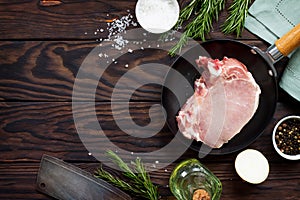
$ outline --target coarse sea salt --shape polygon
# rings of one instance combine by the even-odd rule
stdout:
[[[140,25],[146,30],[152,33],[162,33],[167,31],[171,29],[176,23],[178,19],[179,15],[179,5],[177,1],[175,0],[156,0],[152,1],[146,0],[138,0],[135,11],[137,19]]]
[[[127,10],[128,14],[123,16],[122,17],[118,19],[114,19],[113,21],[109,22],[107,22],[107,28],[108,34],[107,38],[103,40],[104,39],[100,38],[100,41],[108,41],[113,42],[111,46],[116,49],[119,50],[123,49],[129,42],[128,40],[124,39],[122,35],[120,34],[126,34],[126,29],[130,26],[137,26],[137,24],[134,20],[133,22],[133,16],[134,15],[130,14],[130,10]],[[95,36],[98,32],[104,32],[104,28],[100,27],[94,32]],[[108,13],[107,16],[110,16]]]
[[[115,57],[111,56],[109,57],[111,51],[106,51],[107,47],[112,50],[116,50],[120,52],[117,52],[122,54],[127,52],[130,53],[135,53],[134,49],[138,49],[143,50],[147,48],[155,47],[159,48],[162,46],[159,44],[148,44],[148,39],[149,37],[151,42],[151,34],[144,31],[139,33],[140,35],[137,40],[129,40],[125,39],[128,35],[130,39],[129,30],[127,35],[126,31],[131,27],[132,28],[138,25],[134,18],[132,14],[128,10],[127,14],[117,19],[112,16],[107,14],[109,16],[113,19],[104,24],[108,25],[105,27],[98,27],[94,33],[99,35],[106,29],[107,34],[107,38],[100,38],[95,41],[100,41],[99,47],[100,46],[105,48],[101,48],[101,52],[99,52],[98,56],[106,61],[106,63],[113,63],[115,64],[120,63],[120,65],[126,68],[130,67],[128,62],[128,64],[120,62],[117,62]],[[169,40],[170,37],[174,37],[172,33],[170,36],[169,31],[164,38],[166,41],[159,39],[158,42],[163,43]],[[137,46],[134,45],[139,45]]]

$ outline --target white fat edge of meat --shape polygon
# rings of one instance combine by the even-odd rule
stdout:
[[[199,133],[194,131],[192,127],[188,127],[190,128],[186,128],[185,131],[182,132],[183,135],[189,139],[193,139],[197,141],[201,141],[200,138]]]
[[[196,60],[197,64],[202,65],[200,66],[205,66],[206,65],[208,61],[208,57],[203,56],[199,56],[198,60]]]
[[[207,67],[211,75],[216,76],[216,77],[220,76],[222,72],[222,68],[220,67],[219,66],[217,70],[215,66],[217,65],[215,63],[208,61]]]
[[[198,141],[200,141],[200,136],[198,132],[193,129],[193,125],[194,125],[200,122],[197,121],[198,118],[194,116],[195,114],[200,112],[201,108],[194,103],[198,101],[194,99],[196,98],[194,95],[187,100],[187,105],[189,105],[189,107],[184,109],[191,111],[192,111],[190,116],[190,113],[185,111],[181,111],[179,112],[179,116],[183,124],[185,124],[184,128],[184,130],[181,130],[182,134],[186,137],[190,139],[194,139]],[[188,127],[186,124],[189,124]]]
[[[223,72],[226,78],[227,77],[230,77],[230,74],[226,73],[231,70],[230,69],[234,68],[238,68],[244,72],[244,74],[246,74],[249,78],[249,73],[250,73],[250,77],[254,78],[252,76],[252,75],[247,69],[246,67],[246,70],[242,67],[240,65],[234,64],[229,64],[227,63],[222,66],[224,70]],[[244,66],[242,63],[241,64]],[[225,66],[227,67],[224,67]]]
[[[261,90],[259,86],[256,82],[253,76],[250,72],[247,72],[247,74],[252,84],[253,82],[253,85],[256,85],[258,93],[259,95],[261,92]]]
[[[256,111],[258,107],[259,103],[259,99],[261,92],[261,90],[258,84],[256,83],[255,82],[257,90],[256,89],[255,100],[254,110],[252,111],[254,111],[253,116]]]
[[[193,125],[198,122],[194,121],[192,117],[189,117],[188,113],[183,112],[185,113],[180,113],[180,116],[179,116],[182,122],[183,123],[187,124],[188,122],[189,126],[184,126],[184,130],[181,130],[182,134],[189,139],[196,139],[198,141],[200,140],[199,135],[199,133],[194,131],[193,126]]]
[[[254,78],[250,72],[247,72],[247,76],[249,77],[248,82],[249,80],[254,87],[255,87],[256,91],[255,98],[255,102],[254,107],[253,114],[255,113],[258,107],[259,101],[259,97],[261,93],[261,90],[259,86],[256,82]]]
[[[202,82],[198,81],[200,80],[198,78],[195,82],[195,86],[198,88],[206,88],[206,85]]]

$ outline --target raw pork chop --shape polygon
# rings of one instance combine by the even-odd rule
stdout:
[[[213,148],[220,148],[223,144],[228,142],[231,138],[235,136],[253,116],[258,106],[259,96],[261,91],[251,74],[247,69],[245,65],[235,59],[224,57],[223,60],[213,59],[200,56],[196,62],[199,67],[203,67],[204,71],[201,77],[195,81],[195,91],[178,113],[177,120],[179,129],[185,137],[199,141]]]

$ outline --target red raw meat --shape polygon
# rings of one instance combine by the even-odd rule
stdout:
[[[253,116],[258,106],[259,98],[261,91],[258,85],[255,81],[252,75],[247,69],[245,65],[233,58],[224,57],[221,61],[217,59],[214,60],[210,58],[200,56],[196,62],[199,67],[203,67],[204,71],[201,77],[195,81],[195,92],[187,101],[180,111],[176,118],[177,120],[179,129],[185,137],[199,141],[213,148],[219,148],[237,134]]]

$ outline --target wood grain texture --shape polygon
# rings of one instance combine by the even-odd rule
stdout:
[[[238,176],[235,171],[232,163],[223,163],[221,162],[217,165],[213,163],[203,162],[221,181],[223,185],[222,199],[234,199],[238,196],[246,200],[251,200],[256,199],[260,200],[267,199],[271,196],[278,197],[273,199],[287,199],[296,200],[298,199],[300,179],[300,173],[297,167],[291,167],[289,163],[270,163],[270,173],[267,180],[263,183],[258,185],[252,185],[242,181]],[[4,199],[53,199],[35,190],[36,175],[39,168],[39,163],[19,163],[15,164],[0,164],[0,173],[1,177],[0,182],[0,198]],[[167,167],[150,173],[151,179],[153,182],[159,186],[159,191],[163,199],[172,199],[170,190],[169,189],[168,180],[170,175],[176,164],[174,163]],[[72,163],[75,165],[93,174],[94,171],[99,167],[99,163]],[[119,174],[119,172],[105,166],[103,168],[114,174]],[[146,163],[146,165],[151,165],[150,163]]]
[[[116,85],[123,75],[140,65],[153,62],[169,65],[175,60],[162,51],[150,49],[146,46],[144,51],[135,51],[118,57],[118,52],[112,50],[112,42],[99,42],[103,38],[107,38],[107,20],[128,15],[128,9],[133,15],[136,0],[71,0],[55,1],[46,5],[37,0],[17,0],[13,1],[3,0],[0,4],[0,139],[0,199],[53,199],[34,190],[40,160],[43,154],[48,154],[64,160],[92,173],[100,165],[99,161],[89,154],[90,150],[83,144],[74,121],[73,114],[77,116],[78,123],[84,126],[85,144],[94,145],[91,149],[103,152],[112,147],[107,138],[115,145],[128,152],[119,154],[128,162],[136,157],[136,152],[150,152],[160,149],[169,143],[174,137],[165,124],[161,110],[153,106],[152,122],[149,115],[149,109],[155,104],[160,104],[161,86],[157,84],[146,84],[133,91],[135,85],[139,85],[145,79],[153,79],[158,82],[163,80],[164,74],[159,71],[148,73],[139,72],[134,76],[128,76],[125,83],[119,89],[120,93],[113,101],[115,108],[113,113],[111,98]],[[275,153],[271,141],[272,129],[279,119],[290,114],[300,114],[299,104],[280,89],[279,101],[274,117],[261,136],[248,147],[261,151],[270,162],[270,175],[265,183],[258,185],[251,185],[242,181],[235,172],[233,162],[239,152],[221,156],[208,156],[200,160],[219,177],[223,185],[222,199],[281,199],[298,200],[300,195],[300,183],[299,162],[288,162]],[[169,175],[177,163],[185,159],[199,157],[196,151],[188,150],[173,163],[162,168],[164,160],[168,158],[168,154],[157,156],[145,156],[143,160],[149,169],[158,169],[150,173],[153,182],[158,185],[162,199],[175,200],[171,195],[168,184]],[[141,133],[129,123],[131,119],[139,126],[145,126],[152,123],[154,128],[160,129],[157,134],[149,138],[136,138],[126,133]],[[220,14],[219,21],[213,24],[213,28],[207,39],[218,39],[223,38],[236,39],[235,35],[223,35],[220,30],[220,26],[225,20],[227,14],[226,10]],[[269,45],[244,29],[240,41],[266,50]],[[96,47],[95,56],[86,60],[94,66],[82,71],[84,76],[80,79],[76,78],[84,61]],[[75,81],[80,82],[79,95],[71,99]],[[288,60],[286,59],[276,64],[280,75],[281,75]],[[104,133],[95,141],[94,136],[99,136],[100,131],[95,129],[95,124],[100,124]],[[98,80],[99,69],[103,69],[105,65],[109,65]],[[97,62],[103,60],[104,53],[108,55],[103,66]],[[152,48],[157,46],[157,40],[149,41]],[[181,7],[190,0],[179,0]],[[115,174],[120,173],[106,166],[106,169]],[[90,109],[95,99],[95,113]],[[112,64],[112,59],[117,57],[118,64]],[[72,100],[77,103],[76,109],[72,108]],[[127,103],[129,99],[130,114],[126,115],[128,108]],[[135,40],[137,35],[132,35],[127,39]],[[226,2],[226,9],[231,5],[231,0]],[[96,30],[103,28],[103,33]],[[142,133],[151,134],[149,130]],[[124,96],[131,93],[130,98]],[[118,118],[119,124],[115,123]]]
[[[117,81],[129,70],[134,67],[145,62],[152,62],[170,64],[170,62],[166,52],[162,54],[160,50],[152,52],[149,50],[143,50],[147,53],[147,57],[142,55],[140,51],[133,54],[127,54],[117,59],[117,64],[112,63],[113,55],[109,58],[111,65],[103,66],[97,63],[101,49],[95,51],[100,52],[96,55],[88,55],[99,44],[95,42],[44,42],[2,42],[0,45],[0,72],[1,76],[0,89],[0,96],[1,100],[18,100],[41,101],[71,101],[74,81],[79,69],[85,59],[96,59],[95,62],[91,61],[95,67],[84,72],[86,75],[85,79],[77,80],[81,82],[83,95],[76,100],[88,100],[89,96],[93,95],[91,84],[88,82],[96,81],[101,77],[100,81],[96,85],[97,90],[95,95],[97,101],[109,101],[111,98],[111,94]],[[146,86],[141,88],[131,97],[136,100],[156,100],[160,99],[160,86],[151,85],[152,87]],[[127,81],[128,85],[124,89],[130,90],[130,84],[137,84],[138,77],[132,77]],[[94,70],[98,68],[106,69],[102,75],[96,76]],[[155,73],[162,79],[164,74]],[[124,67],[127,64],[131,65],[128,69]],[[145,76],[145,73],[141,73],[137,76]],[[151,79],[151,74],[147,74]]]
[[[168,66],[173,62],[175,58],[170,58],[165,51],[152,49],[138,50],[131,54],[127,53],[120,57],[115,57],[109,46],[111,42],[102,47],[97,46],[99,42],[85,42],[75,41],[71,42],[63,41],[53,41],[49,42],[41,41],[21,42],[12,41],[0,42],[0,100],[5,101],[71,101],[74,82],[80,68],[84,68],[82,63],[86,60],[91,60],[93,67],[84,72],[86,74],[84,78],[77,78],[76,80],[81,83],[81,88],[82,94],[72,100],[86,101],[92,98],[94,93],[96,101],[110,101],[113,90],[116,84],[125,73],[137,66],[147,63],[160,63]],[[166,73],[161,73],[153,71],[152,73],[144,73],[140,72],[134,76],[128,77],[125,84],[121,88],[124,93],[133,93],[130,100],[137,101],[160,101],[161,93],[161,86],[156,84],[150,84],[142,86],[135,91],[133,86],[141,84],[144,79],[154,82],[158,82],[163,80]],[[245,44],[253,45],[266,50],[266,43],[255,41],[246,41]],[[105,58],[100,58],[97,54],[104,53],[107,49],[110,63],[106,65],[106,60],[102,61]],[[119,101],[129,100],[120,95],[115,99]],[[97,81],[101,77],[100,81],[95,83],[96,93],[92,91],[93,86],[92,82]],[[106,69],[102,75],[95,71],[98,69]],[[112,63],[113,58],[117,60],[117,64]],[[99,59],[105,64],[101,66]],[[123,67],[128,64],[128,68]],[[95,53],[89,53],[93,50]]]
[[[25,1],[0,1],[0,27],[1,39],[10,40],[38,40],[42,39],[53,40],[70,40],[75,39],[88,40],[93,39],[106,38],[108,34],[105,20],[109,20],[121,17],[128,14],[128,10],[134,15],[136,0],[113,0],[109,1],[99,0],[95,1],[73,0],[60,1],[63,3],[52,6],[41,6],[38,0],[34,1],[27,0]],[[215,23],[213,29],[208,38],[214,38],[225,37],[220,31],[219,26],[224,22],[227,15],[226,10],[220,15],[218,23]],[[251,39],[257,39],[257,38],[244,29],[242,38]],[[106,31],[95,34],[96,30],[102,28]],[[235,35],[228,35],[227,38],[235,38]],[[231,1],[228,1],[226,5],[229,7]],[[183,4],[188,1],[180,1],[182,6]]]
[[[1,103],[0,109],[2,113],[0,117],[0,126],[1,130],[0,139],[1,153],[0,162],[39,162],[42,154],[47,153],[65,160],[74,161],[91,162],[95,161],[88,153],[81,141],[75,127],[72,112],[72,107],[71,103],[65,102],[51,102],[47,103],[23,102]],[[129,108],[123,103],[117,103],[113,116],[110,103],[96,103],[96,110],[97,118],[93,117],[93,113],[90,109],[90,105],[83,103],[77,109],[73,110],[73,114],[78,115],[78,124],[82,124],[85,132],[80,132],[82,138],[86,136],[85,145],[96,146],[100,152],[104,152],[108,149],[114,149],[111,145],[106,142],[107,137],[115,145],[129,152],[151,152],[160,149],[169,143],[173,139],[173,134],[168,130],[167,126],[163,126],[163,114],[158,108],[154,108],[153,117],[157,122],[152,122],[153,128],[157,128],[164,127],[155,136],[148,138],[138,138],[130,136],[136,130],[129,123],[131,119],[140,126],[145,126],[150,122],[149,113],[149,109],[154,103],[135,102],[130,104],[130,116],[123,113]],[[273,119],[260,138],[248,147],[262,151],[271,162],[278,162],[285,161],[276,154],[272,146],[271,139],[272,130],[276,122],[281,118],[289,114],[300,114],[299,108],[278,103],[277,110]],[[221,156],[209,156],[204,159],[213,162],[220,161],[232,161],[236,155],[236,154]],[[189,149],[180,159],[180,160],[190,157],[197,157],[197,153]],[[105,135],[97,135],[102,132],[97,131],[93,124],[99,123]],[[152,157],[145,157],[150,161],[158,159],[162,160],[168,158],[160,155],[156,158]],[[116,123],[116,116],[121,113],[124,114],[118,125]],[[145,129],[144,133],[151,134],[151,131]],[[129,155],[124,155],[127,159]]]

